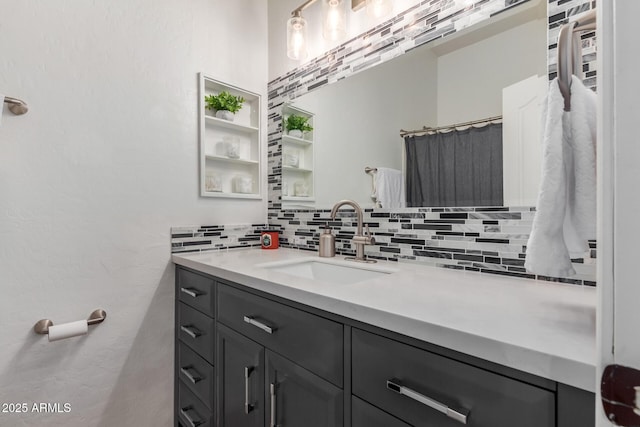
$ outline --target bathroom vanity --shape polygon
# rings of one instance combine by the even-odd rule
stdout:
[[[595,347],[595,289],[393,263],[375,264],[361,277],[357,271],[345,284],[329,280],[332,271],[352,267],[339,260],[323,261],[311,253],[282,249],[275,251],[247,250],[179,255],[172,256],[176,267],[176,426],[405,427],[409,426],[542,427],[586,427],[594,425]],[[330,273],[310,273],[300,266],[317,262]]]

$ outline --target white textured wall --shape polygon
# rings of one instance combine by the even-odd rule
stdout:
[[[267,201],[235,201],[198,198],[197,72],[203,71],[224,81],[265,94],[267,77],[267,6],[263,0],[125,1],[90,2],[73,0],[15,2],[0,0],[0,92],[27,100],[31,109],[26,116],[14,116],[5,110],[0,133],[0,403],[71,403],[70,414],[0,413],[0,426],[171,426],[173,389],[173,272],[169,251],[169,228],[173,225],[212,223],[264,222]],[[99,306],[108,312],[107,322],[92,329],[88,336],[51,343],[30,330],[37,320],[46,316],[58,323],[82,319]]]

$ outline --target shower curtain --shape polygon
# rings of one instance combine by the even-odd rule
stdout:
[[[405,137],[406,171],[406,201],[408,207],[421,207],[503,206],[503,168],[502,145],[502,124],[490,124],[479,128],[471,127],[465,130]]]

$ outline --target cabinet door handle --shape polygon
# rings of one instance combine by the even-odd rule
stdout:
[[[394,378],[395,379],[387,380],[387,388],[397,393],[405,396],[438,411],[455,420],[465,425],[467,424],[467,419],[470,413],[467,409],[457,409],[451,408],[446,405],[428,397],[420,393],[402,385],[401,385],[399,380]]]
[[[197,413],[192,406],[186,406],[188,407],[181,408],[180,411],[183,416],[189,423],[191,427],[196,427],[204,423],[199,417],[195,419],[190,416],[188,412],[192,411],[198,415]]]
[[[276,407],[277,409],[276,402],[276,387],[274,383],[270,383],[270,420],[269,427],[278,427],[276,421]]]
[[[270,334],[272,334],[274,330],[274,328],[270,327],[267,325],[254,319],[254,318],[248,316],[244,316],[244,322],[245,322],[257,327],[262,330]]]
[[[245,367],[244,369],[245,387],[245,414],[249,414],[254,408],[252,404],[249,403],[250,395],[250,376],[253,371],[254,367]]]
[[[190,365],[187,366],[179,368],[183,374],[194,384],[195,384],[203,379],[194,367]],[[191,374],[190,370],[191,372],[192,370],[195,374],[196,375]]]
[[[181,330],[190,336],[195,339],[202,335],[201,331],[200,331],[196,328],[190,325],[184,325],[180,327]]]
[[[184,293],[194,298],[196,298],[203,294],[197,292],[197,290],[190,288],[181,287],[180,289],[182,293]]]

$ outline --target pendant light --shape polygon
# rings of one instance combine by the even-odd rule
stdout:
[[[293,12],[292,17],[287,22],[287,55],[290,59],[297,60],[305,60],[308,54],[306,44],[307,42],[307,21],[302,17],[301,12],[298,10]]]

